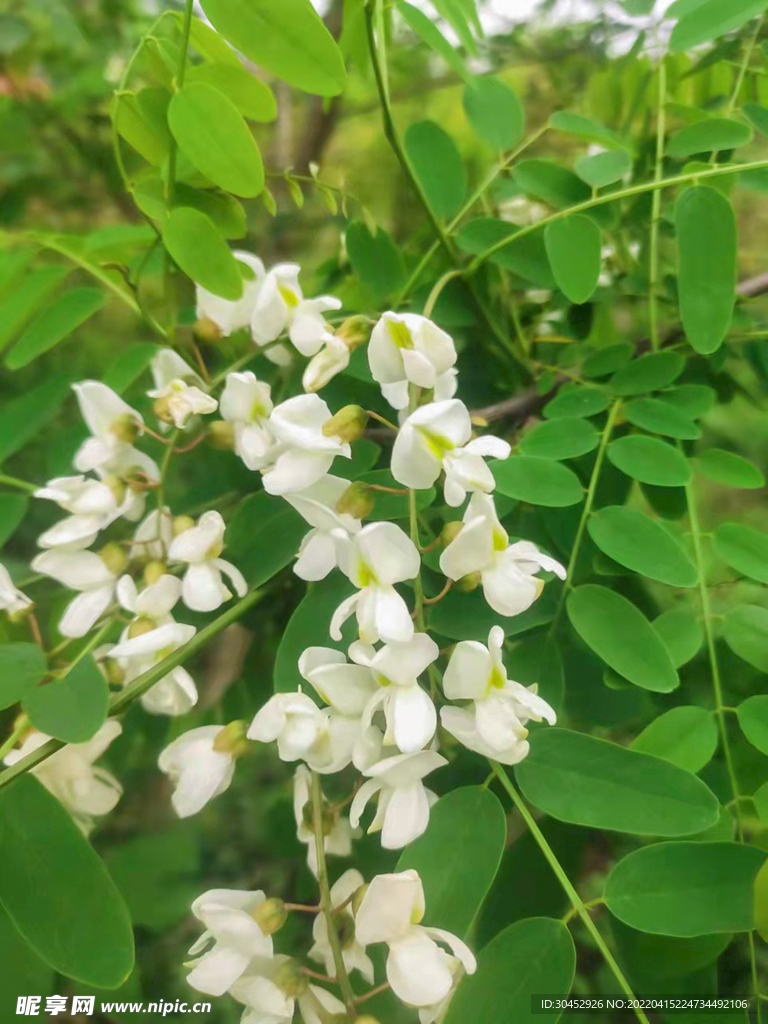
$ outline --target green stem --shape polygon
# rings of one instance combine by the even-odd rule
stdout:
[[[632,989],[592,919],[586,906],[576,890],[522,798],[518,793],[502,766],[493,761],[489,761],[491,766],[498,779],[516,807],[578,915],[598,947],[604,959],[625,995],[631,1000],[635,999]],[[645,1024],[651,1024],[641,1009],[637,1008],[633,1011],[638,1020]]]
[[[16,488],[29,493],[34,493],[38,488],[37,486],[21,479],[3,474],[0,474],[0,484],[4,484],[7,486]]]
[[[656,351],[660,345],[658,318],[659,250],[659,235],[662,194],[660,190],[655,190],[652,199],[650,245],[649,260],[649,317],[651,348]],[[667,83],[665,58],[661,57],[658,71],[658,89],[656,147],[654,175],[654,181],[659,182],[662,178],[666,123],[665,112]]]
[[[725,117],[729,117],[735,109],[748,66],[762,26],[763,20],[763,15],[756,20],[754,28],[748,40],[743,59],[739,67],[737,78],[724,115]]]
[[[323,825],[323,798],[320,777],[317,773],[311,772],[311,797],[313,813],[313,822],[318,874],[318,884],[320,892],[320,903],[326,924],[329,944],[332,951],[336,974],[336,979],[341,989],[342,997],[348,1012],[353,1019],[357,1016],[355,998],[344,962],[341,945],[333,913],[326,859]]]
[[[201,630],[186,644],[174,651],[155,666],[137,678],[111,699],[109,714],[114,715],[123,711],[141,697],[172,670],[186,662],[214,636],[239,619],[263,597],[264,590],[254,590]],[[0,788],[44,761],[66,744],[53,738],[42,745],[19,762],[0,773]]]
[[[558,605],[552,621],[551,630],[554,631],[562,612],[567,592],[572,585],[572,578],[576,568],[582,542],[588,519],[591,513],[601,470],[604,460],[606,451],[621,404],[621,400],[616,400],[610,409],[601,438],[588,487],[584,505],[577,529],[570,558],[567,566],[566,577]]]
[[[29,720],[26,714],[20,716],[18,723],[8,738],[0,746],[0,761],[4,758],[9,751],[13,749],[18,741],[29,727]]]
[[[501,239],[476,256],[466,267],[464,271],[466,275],[472,274],[490,258],[508,246],[528,235],[543,229],[550,224],[566,218],[574,214],[581,213],[606,204],[665,188],[737,173],[768,168],[768,160],[760,160],[741,164],[720,166],[643,183],[601,195],[558,211]]]
[[[184,83],[192,20],[194,0],[186,0],[182,33],[182,39],[175,82],[176,90],[181,89]],[[169,151],[168,178],[166,184],[166,198],[169,209],[173,205],[176,173],[177,151],[177,146],[172,136]]]
[[[408,493],[409,515],[410,537],[417,550],[421,550],[418,524],[417,493],[415,489],[409,489]],[[425,631],[423,583],[420,570],[414,580],[415,603],[414,614],[416,624],[421,632]],[[418,405],[420,390],[416,385],[409,384],[409,415],[414,412]]]

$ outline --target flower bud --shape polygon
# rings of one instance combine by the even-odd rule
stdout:
[[[113,575],[118,576],[123,572],[128,563],[128,557],[123,547],[115,542],[108,542],[98,553],[101,559]]]
[[[157,582],[161,577],[167,573],[167,567],[164,562],[158,560],[154,560],[147,563],[143,571],[144,580],[147,585],[151,585]]]
[[[295,998],[304,994],[308,988],[308,979],[301,971],[299,964],[294,960],[289,960],[282,964],[272,979],[275,985],[279,988],[290,998]]]
[[[283,900],[276,897],[266,899],[251,914],[265,936],[271,936],[283,927],[288,917],[288,913]]]
[[[101,665],[107,680],[108,684],[117,687],[123,685],[126,676],[125,672],[115,660],[107,658]]]
[[[367,485],[361,482],[356,482],[351,484],[343,493],[336,504],[335,510],[341,514],[348,514],[359,520],[369,517],[374,508],[375,502],[370,489]]]
[[[478,588],[482,582],[481,573],[478,571],[467,574],[459,580],[455,582],[454,587],[460,592],[471,592]]]
[[[110,432],[120,440],[132,444],[135,440],[138,434],[139,424],[135,417],[128,413],[126,413],[116,418],[110,428]]]
[[[322,429],[323,435],[327,437],[339,437],[342,442],[352,442],[362,437],[367,425],[368,417],[364,410],[358,405],[349,405],[342,408],[325,423]]]
[[[125,482],[116,476],[109,475],[104,478],[102,482],[109,488],[113,495],[118,506],[122,505],[124,500],[127,488]]]
[[[214,740],[213,745],[214,751],[230,755],[233,759],[243,755],[252,748],[252,743],[246,738],[247,724],[244,720],[235,720],[226,725],[218,734]]]
[[[219,450],[234,450],[235,436],[234,425],[224,420],[217,420],[208,424],[208,440],[212,447]]]
[[[150,617],[142,616],[133,621],[128,628],[128,637],[132,639],[150,632],[157,628],[155,623]]]
[[[169,398],[166,396],[162,396],[155,399],[153,406],[153,411],[156,417],[162,422],[170,424],[173,423],[173,416],[171,411]]]
[[[370,331],[370,325],[367,317],[360,315],[356,315],[348,318],[336,329],[335,333],[347,346],[351,352],[367,342]]]
[[[19,624],[26,620],[29,615],[34,611],[35,603],[31,601],[13,612],[8,612],[8,620],[13,624]]]
[[[193,328],[195,335],[204,342],[214,343],[220,340],[222,336],[222,332],[216,323],[208,317],[203,317],[196,321]]]
[[[462,529],[464,524],[459,521],[452,521],[445,524],[440,535],[440,543],[446,547],[458,536]]]
[[[174,537],[192,528],[196,525],[195,520],[191,517],[187,515],[178,515],[173,518],[172,526],[172,530]]]
[[[379,1024],[378,1020],[372,1016],[367,1014],[362,1016],[358,1016],[356,1019],[356,1024]]]

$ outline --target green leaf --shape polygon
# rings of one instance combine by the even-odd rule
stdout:
[[[667,143],[666,152],[669,157],[684,158],[696,154],[735,148],[748,144],[753,139],[753,133],[750,127],[742,122],[725,118],[705,118],[686,126],[671,136]]]
[[[307,531],[307,524],[286,501],[260,491],[246,498],[238,508],[227,527],[226,536],[227,553],[246,578],[250,588],[261,586],[292,562]]]
[[[190,42],[192,47],[202,57],[209,62],[228,64],[234,67],[240,67],[241,63],[236,54],[223,38],[208,24],[193,16],[190,25]],[[182,12],[175,12],[174,16],[180,30],[183,30],[184,18]]]
[[[754,887],[754,913],[755,929],[765,942],[768,937],[768,866],[764,863],[755,878]]]
[[[737,230],[733,211],[727,198],[713,188],[700,186],[684,190],[675,204],[675,219],[679,257],[678,291],[681,317],[685,334],[693,348],[701,354],[709,354],[717,350],[726,336],[731,324],[736,296]]]
[[[243,67],[220,63],[207,63],[190,66],[187,71],[187,82],[202,83],[212,86],[227,97],[244,117],[258,122],[267,123],[274,121],[277,115],[277,104],[273,93],[269,86]]]
[[[175,207],[170,213],[162,228],[163,243],[179,267],[196,283],[217,295],[230,300],[238,300],[243,294],[243,281],[238,262],[210,219],[195,209],[187,207]]]
[[[180,150],[205,177],[225,191],[244,197],[254,197],[260,193],[264,185],[264,171],[260,153],[253,137],[242,116],[233,102],[211,85],[201,83],[186,85],[176,92],[168,106],[168,123]]]
[[[586,644],[610,667],[619,674],[642,688],[658,692],[670,692],[679,685],[679,678],[665,645],[643,614],[626,598],[602,586],[587,584],[573,590],[567,600],[568,615],[575,630]]]
[[[0,710],[18,703],[30,689],[37,685],[47,671],[47,662],[44,652],[35,644],[22,642],[14,642],[0,645]]]
[[[763,135],[768,135],[768,108],[755,103],[744,103],[742,109],[743,113],[754,127]]]
[[[543,415],[550,419],[562,417],[590,417],[605,411],[610,403],[609,396],[603,391],[595,387],[574,387],[570,389],[564,389],[554,398],[544,406]]]
[[[579,158],[575,164],[575,171],[582,180],[592,188],[599,189],[620,180],[631,170],[632,162],[630,154],[624,150],[617,149]]]
[[[31,246],[17,246],[0,251],[0,292],[6,292],[22,279],[37,253],[37,249]]]
[[[323,96],[338,95],[344,88],[347,77],[339,48],[308,0],[280,0],[279,4],[270,0],[203,0],[202,7],[214,28],[237,49],[257,65],[303,91]]]
[[[557,285],[569,300],[577,305],[588,301],[596,289],[601,268],[601,233],[597,225],[585,216],[575,215],[550,224],[546,227],[544,236],[548,256]]]
[[[610,147],[615,146],[627,146],[625,142],[615,133],[590,117],[570,111],[557,111],[550,116],[550,124],[552,129]]]
[[[654,620],[653,624],[654,628],[661,637],[670,654],[674,665],[678,668],[690,661],[697,655],[702,646],[704,638],[703,627],[698,618],[685,608],[671,609],[663,613]]]
[[[699,438],[701,432],[697,425],[683,412],[668,401],[660,398],[634,398],[622,408],[627,421],[647,431],[678,439],[690,440]]]
[[[353,593],[354,589],[347,579],[339,573],[333,573],[324,580],[310,584],[306,594],[293,613],[282,634],[275,659],[274,674],[274,688],[276,692],[291,692],[300,688],[307,689],[307,685],[298,671],[298,660],[303,651],[309,646],[321,646],[345,651],[353,639],[354,619],[348,620],[344,641],[332,641],[329,631],[331,618],[338,605]]]
[[[713,389],[705,385],[689,384],[684,384],[664,392],[663,399],[674,405],[688,416],[694,419],[699,418],[709,412],[716,402],[717,394]]]
[[[123,394],[147,368],[159,350],[159,346],[149,342],[132,343],[127,350],[116,357],[104,372],[103,379],[104,383],[119,394]]]
[[[509,617],[499,615],[490,608],[480,590],[470,593],[451,592],[433,608],[430,617],[430,627],[440,635],[452,640],[473,640],[487,642],[488,633],[493,626],[499,625],[507,636],[514,636],[550,622],[553,618],[557,592],[555,588],[545,587],[544,593],[531,607],[521,614]]]
[[[534,231],[509,244],[491,257],[490,261],[511,271],[527,281],[545,288],[553,288],[555,283],[546,252],[543,231]],[[461,226],[456,234],[456,244],[462,251],[475,255],[482,253],[490,246],[517,233],[520,229],[515,225],[494,218],[480,217],[469,221]]]
[[[442,928],[466,939],[497,873],[506,842],[506,818],[499,800],[489,791],[478,786],[458,788],[442,797],[431,810],[428,828],[424,834],[404,849],[398,861],[396,871],[415,869],[421,877],[425,892],[426,913],[424,923]]]
[[[493,76],[485,76],[471,81],[464,92],[463,101],[464,110],[471,125],[478,136],[490,146],[498,150],[510,149],[516,146],[523,137],[525,120],[524,110],[516,92],[502,80]]]
[[[0,493],[0,549],[13,534],[22,521],[28,509],[29,503],[28,497],[23,494],[9,493]]]
[[[480,951],[476,974],[464,978],[450,1004],[444,1024],[486,1024],[508,1022],[516,1024],[534,1024],[540,1018],[532,1012],[532,996],[543,993],[564,997],[570,992],[575,973],[576,955],[573,941],[567,928],[561,921],[540,917],[519,921],[504,930]],[[560,1015],[550,1015],[553,1022]]]
[[[725,523],[719,526],[714,530],[713,542],[716,555],[743,576],[768,584],[768,536],[760,531],[746,525]]]
[[[5,365],[12,370],[21,368],[52,348],[69,335],[96,313],[105,304],[106,296],[101,290],[87,287],[71,289],[60,296],[33,320],[5,358]]]
[[[56,374],[7,403],[0,413],[0,463],[25,446],[32,438],[36,436],[57,413],[61,405],[70,393],[70,379],[62,374]]]
[[[616,864],[606,881],[605,899],[611,913],[629,926],[645,932],[683,937],[749,931],[754,927],[753,910],[753,880],[766,859],[766,852],[750,846],[727,842],[695,844],[683,841],[654,844],[635,851]]]
[[[673,51],[678,52],[687,50],[738,29],[765,10],[765,0],[706,0],[681,16],[671,35],[670,46]]]
[[[531,749],[526,759],[515,767],[515,777],[526,799],[541,810],[559,820],[588,827],[626,832],[637,835],[683,836],[697,833],[715,824],[719,815],[719,802],[705,784],[689,772],[659,757],[626,748],[596,737],[564,729],[540,729],[530,737]]]
[[[91,656],[87,655],[70,669],[64,677],[27,691],[23,699],[23,708],[33,724],[39,731],[68,743],[82,743],[92,738],[106,720],[109,702],[108,684]]]
[[[364,286],[368,288],[375,297],[380,299],[388,297],[398,291],[405,281],[406,273],[405,264],[399,248],[385,229],[377,227],[375,235],[371,233],[367,225],[359,219],[348,224],[345,234],[346,246],[352,268]]]
[[[7,56],[12,54],[21,49],[32,38],[32,27],[28,21],[12,13],[2,12],[0,16],[0,54]]]
[[[44,998],[53,991],[54,973],[50,966],[40,959],[25,941],[0,905],[0,1006],[7,1008],[16,1007],[19,996],[33,993]]]
[[[697,582],[696,568],[682,547],[664,527],[640,511],[623,506],[606,506],[593,514],[588,521],[588,532],[597,547],[616,562],[645,576],[676,587],[694,587]]]
[[[609,382],[610,389],[616,396],[625,397],[643,394],[666,387],[679,377],[685,366],[685,358],[678,352],[657,352],[641,356],[618,370]]]
[[[561,417],[542,422],[526,433],[520,440],[519,447],[524,455],[560,460],[580,457],[596,449],[599,439],[599,435],[595,427],[586,419],[574,417]]]
[[[158,167],[166,161],[169,153],[171,138],[167,123],[167,109],[171,94],[166,88],[144,88],[137,93],[122,93],[114,95],[110,110],[115,129],[120,136],[149,163]]]
[[[9,294],[4,294],[0,300],[0,350],[4,349],[36,311],[44,305],[52,293],[60,286],[70,273],[70,268],[58,266],[47,266],[26,274],[16,288]]]
[[[525,192],[547,203],[557,209],[562,209],[589,199],[591,194],[589,187],[572,172],[550,161],[538,159],[528,159],[520,162],[513,167],[512,176],[518,186]]]
[[[737,707],[737,717],[742,731],[749,742],[757,749],[764,753],[768,753],[768,695],[757,695],[747,699]]]
[[[762,672],[768,673],[768,609],[755,605],[737,605],[727,610],[723,623],[723,637],[730,648],[736,655]]]
[[[430,207],[436,216],[443,219],[452,217],[463,203],[466,193],[466,177],[461,158],[451,137],[433,121],[426,120],[412,123],[406,131],[404,140],[406,152],[416,178],[422,188]]]
[[[532,504],[549,507],[563,507],[576,504],[583,500],[584,490],[579,479],[573,471],[551,459],[523,455],[511,457],[503,461],[497,461],[491,464],[497,487],[501,494]]]
[[[681,938],[654,935],[629,928],[616,918],[611,921],[611,928],[621,952],[621,960],[626,963],[632,977],[644,991],[652,989],[653,984],[659,980],[669,980],[676,982],[714,963],[732,941],[732,935],[706,935],[693,938]]]
[[[718,732],[713,713],[699,706],[681,706],[672,709],[655,719],[633,740],[632,749],[655,755],[691,773],[698,773],[713,757],[718,743]]]
[[[0,901],[18,930],[37,954],[60,973],[75,980],[105,988],[115,988],[123,982],[132,970],[134,959],[133,935],[127,908],[106,869],[66,810],[36,779],[27,774],[0,791]]]
[[[453,71],[469,85],[473,79],[458,51],[448,42],[435,24],[421,10],[402,0],[396,8],[411,29],[439,56],[443,59]]]
[[[602,377],[613,373],[628,362],[634,353],[634,346],[629,343],[617,343],[598,350],[585,361],[582,367],[582,377]]]
[[[698,454],[694,461],[694,469],[705,476],[717,482],[730,487],[749,489],[757,489],[765,486],[765,477],[761,470],[753,464],[737,454],[716,448],[710,448]]]
[[[635,435],[630,435],[611,442],[607,449],[608,458],[617,468],[627,475],[644,483],[667,487],[683,486],[691,480],[691,470],[686,460],[678,450],[658,439]]]

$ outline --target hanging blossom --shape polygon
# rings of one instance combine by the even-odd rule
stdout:
[[[0,611],[6,612],[12,621],[22,616],[33,607],[33,602],[14,584],[8,571],[4,565],[0,564]]]
[[[263,471],[264,488],[269,494],[280,495],[302,491],[319,481],[330,469],[336,456],[351,458],[351,448],[342,435],[346,425],[332,415],[326,403],[318,395],[308,394],[289,399],[274,408],[269,418],[269,427],[277,442],[273,463]]]
[[[301,578],[308,581],[322,580],[338,565],[336,531],[342,531],[350,536],[358,533],[361,528],[360,520],[351,515],[337,510],[339,504],[350,486],[349,481],[330,475],[325,475],[313,485],[300,492],[283,495],[312,528],[302,540],[293,571]]]
[[[59,623],[59,630],[64,637],[78,638],[86,635],[113,603],[117,580],[127,563],[125,552],[118,544],[111,542],[97,553],[83,550],[53,549],[38,554],[31,562],[32,570],[50,576],[70,589],[81,592],[68,605]]]
[[[234,776],[235,760],[248,752],[250,747],[245,738],[245,723],[237,721],[225,726],[205,726],[190,730],[175,740],[161,752],[158,762],[161,771],[168,775],[175,787],[171,800],[175,811],[181,817],[187,817],[199,812],[206,804],[228,788]]]
[[[232,426],[234,449],[249,470],[261,470],[269,465],[272,457],[272,450],[276,442],[269,424],[269,417],[273,409],[270,385],[261,381],[250,371],[229,373],[218,407],[224,420]]]
[[[116,778],[106,769],[93,765],[122,732],[122,725],[115,719],[108,719],[91,739],[84,743],[66,745],[31,770],[45,788],[55,796],[70,813],[82,831],[88,835],[95,825],[95,819],[109,813],[117,804],[122,794],[122,788]],[[12,766],[47,742],[51,737],[32,729],[24,739],[21,746],[9,752],[4,759],[4,764]]]
[[[148,562],[152,561],[161,562],[166,558],[168,549],[173,539],[173,517],[168,506],[151,511],[142,521],[136,529],[129,550],[130,558]]]
[[[347,972],[358,970],[367,982],[372,985],[374,981],[374,970],[372,962],[365,952],[364,946],[357,939],[355,919],[349,905],[353,896],[364,884],[364,879],[360,872],[355,869],[350,869],[343,873],[330,890],[330,901],[334,911],[337,929],[341,935],[342,956]],[[317,914],[313,926],[313,944],[308,953],[309,957],[323,964],[327,974],[333,976],[335,972],[333,952],[329,939],[327,923],[324,914]]]
[[[484,458],[507,459],[512,451],[508,442],[488,434],[470,441],[472,428],[469,412],[462,401],[450,399],[423,405],[410,414],[401,426],[393,448],[391,466],[392,476],[408,488],[427,489],[435,483],[441,471],[445,473],[444,493],[447,504],[454,507],[461,505],[469,492],[490,493],[496,487],[493,475]]]
[[[300,268],[296,263],[277,264],[266,275],[261,284],[252,314],[251,329],[254,341],[260,346],[274,343],[286,331],[292,344],[303,355],[309,357],[317,354],[330,337],[330,332],[322,314],[341,308],[341,301],[331,296],[323,296],[311,299],[304,298],[298,279]]]
[[[52,501],[71,514],[38,537],[38,546],[45,548],[87,548],[94,542],[99,533],[121,516],[133,521],[139,519],[144,511],[145,497],[143,492],[133,492],[114,477],[109,483],[80,475],[54,478],[33,493],[35,497]]]
[[[346,1009],[343,1003],[328,991],[316,985],[309,984],[305,975],[301,974],[293,960],[285,955],[277,955],[272,958],[254,958],[246,971],[230,989],[230,994],[247,1008],[239,1024],[292,1024],[297,1007],[303,1024],[325,1024],[338,1015],[344,1016]],[[320,1012],[316,1009],[315,1000],[322,1007]]]
[[[223,582],[223,575],[227,576],[239,597],[243,597],[247,592],[247,584],[241,572],[231,563],[220,557],[224,547],[225,522],[219,512],[211,510],[203,514],[195,525],[191,525],[176,536],[169,546],[168,555],[169,562],[180,562],[188,565],[183,577],[181,595],[187,607],[196,611],[213,611],[234,595]]]
[[[450,398],[455,391],[455,373],[452,369],[457,357],[453,339],[430,320],[417,314],[386,312],[373,328],[368,349],[369,363],[373,377],[380,385],[385,399],[396,409],[404,409],[409,403],[408,384],[428,390],[434,390],[436,398]]]
[[[185,429],[189,419],[195,415],[215,412],[218,406],[217,401],[205,392],[203,379],[172,349],[165,348],[160,350],[150,364],[155,387],[148,392],[148,396],[155,399],[154,411],[161,423],[161,429],[168,430],[172,424],[178,429]]]
[[[314,877],[318,875],[317,849],[312,808],[310,774],[306,765],[300,764],[296,770],[293,780],[293,805],[298,841],[307,846],[307,864]],[[330,811],[326,804],[323,834],[324,854],[342,857],[350,857],[352,850],[352,839],[360,835],[360,829],[352,829],[348,818],[343,816],[338,810]]]
[[[547,702],[537,695],[537,684],[528,687],[509,679],[502,656],[504,633],[500,626],[491,628],[487,647],[476,641],[462,641],[455,646],[443,679],[443,692],[448,699],[473,701],[471,707],[463,708],[448,706],[442,708],[440,716],[443,727],[469,749],[505,764],[516,764],[529,753],[527,721],[545,721],[554,726],[557,715]]]
[[[445,576],[454,581],[479,573],[485,598],[490,607],[502,615],[511,616],[517,615],[529,608],[542,592],[545,582],[535,575],[541,570],[553,572],[561,579],[565,579],[566,570],[559,562],[541,552],[531,541],[520,541],[510,544],[508,535],[499,521],[492,496],[477,492],[471,498],[463,518],[463,526],[440,556],[440,567]]]
[[[159,469],[155,461],[134,447],[133,443],[143,425],[143,418],[112,390],[101,382],[86,380],[73,386],[81,414],[92,436],[82,444],[75,455],[74,466],[78,472],[83,473],[95,470],[100,476],[114,476],[127,481],[130,487],[137,475],[151,481],[159,480]]]
[[[241,329],[250,327],[253,311],[265,274],[264,264],[257,256],[241,250],[234,250],[232,256],[247,269],[243,276],[243,294],[238,300],[227,300],[208,291],[200,285],[196,285],[196,313],[199,323],[198,328],[210,335],[210,324],[214,327],[216,337],[227,337]]]
[[[435,751],[421,751],[414,753],[391,756],[372,765],[362,773],[369,777],[356,794],[350,809],[350,823],[356,828],[367,804],[374,795],[378,794],[378,807],[374,818],[368,829],[370,834],[381,830],[383,847],[387,849],[402,848],[423,834],[429,823],[430,807],[438,798],[423,785],[423,778],[438,768],[448,764],[447,760]]]
[[[384,942],[388,947],[386,970],[389,983],[395,995],[408,1005],[422,1009],[434,1007],[442,1003],[451,992],[460,978],[462,971],[473,975],[477,965],[471,950],[456,936],[442,929],[420,925],[425,912],[425,896],[418,872],[412,869],[400,873],[379,875],[373,879],[365,892],[355,918],[355,937],[362,946]],[[448,947],[452,953],[447,953],[438,943]]]

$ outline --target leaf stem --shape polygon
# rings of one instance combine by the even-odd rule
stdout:
[[[658,317],[659,251],[659,236],[662,192],[657,189],[653,194],[652,200],[649,260],[649,323],[651,347],[655,352],[660,345]],[[658,69],[658,84],[656,146],[654,173],[654,182],[662,180],[664,148],[666,129],[666,99],[667,83],[665,57],[661,57]]]
[[[340,987],[343,1001],[349,1014],[355,1019],[355,996],[345,966],[331,900],[330,889],[325,852],[325,846],[323,828],[323,798],[320,777],[316,772],[311,772],[311,798],[313,813],[313,823],[318,873],[318,884],[320,891],[320,904],[326,924],[329,944],[333,955],[337,981]]]
[[[29,727],[29,720],[27,714],[22,714],[19,719],[15,727],[8,738],[0,745],[0,761],[9,751],[13,749],[18,741]]]
[[[37,485],[28,482],[15,477],[9,476],[5,474],[0,474],[0,483],[29,493],[33,493],[38,489]]]
[[[184,82],[190,37],[194,0],[186,0],[184,14],[181,45],[175,83],[176,90],[182,88]],[[171,137],[168,166],[168,175],[165,192],[168,208],[172,207],[174,198],[177,157],[177,145],[172,135]]]
[[[516,807],[566,894],[579,917],[597,945],[604,959],[625,995],[634,1002],[635,997],[631,987],[592,919],[586,906],[576,890],[522,798],[515,788],[503,767],[494,761],[489,762],[496,776]],[[644,1013],[635,1003],[634,1014],[642,1024],[651,1024]]]

